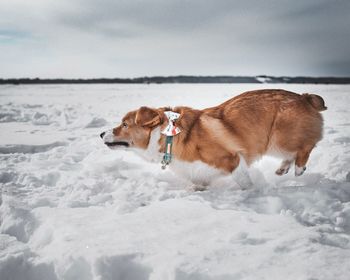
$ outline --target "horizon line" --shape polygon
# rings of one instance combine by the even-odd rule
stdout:
[[[18,77],[12,77],[8,78],[0,77],[0,80],[17,80],[21,79],[40,80],[83,80],[104,79],[129,79],[131,80],[145,78],[166,78],[187,77],[210,78],[226,78],[224,77],[231,78],[238,77],[256,78],[261,77],[261,78],[265,77],[274,78],[321,78],[319,79],[326,78],[350,78],[350,75],[346,75],[342,76],[338,75],[283,75],[269,75],[265,74],[257,75],[217,75],[219,74],[211,75],[180,74],[176,75],[143,75],[131,77],[116,77],[118,76],[110,77],[103,77],[99,76],[93,77],[87,78],[89,77],[81,77],[75,78],[71,77],[67,78],[59,77],[55,77],[45,78],[37,76],[35,77],[24,77],[26,76]]]

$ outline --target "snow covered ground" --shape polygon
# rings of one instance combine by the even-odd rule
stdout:
[[[0,86],[0,280],[107,279],[207,280],[250,279],[343,279],[350,280],[350,86],[316,85],[209,84],[203,85],[170,84],[166,85],[78,85]],[[168,171],[162,171],[159,164],[151,164],[126,151],[111,151],[102,144],[99,133],[115,125],[126,112],[142,105],[155,106],[186,105],[201,108],[215,105],[246,90],[271,87],[320,94],[324,98],[329,109],[323,113],[325,121],[324,138],[312,154],[305,174],[297,179],[292,173],[279,178],[274,173],[280,161],[266,157],[251,167],[250,172],[256,186],[251,190],[238,190],[229,186],[211,186],[209,190],[201,192],[190,192],[185,182]]]

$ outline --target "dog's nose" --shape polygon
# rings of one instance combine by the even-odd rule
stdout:
[[[107,132],[102,132],[100,135],[101,138],[103,139],[103,138],[106,133]]]

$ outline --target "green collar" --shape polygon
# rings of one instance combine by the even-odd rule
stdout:
[[[173,136],[166,136],[166,142],[165,151],[162,162],[162,169],[166,169],[166,166],[170,164],[172,159],[172,150],[173,140]]]
[[[173,137],[181,132],[180,128],[176,126],[176,121],[180,116],[180,114],[175,112],[169,111],[165,111],[164,114],[168,119],[168,125],[160,132],[165,135],[166,135],[166,142],[165,151],[162,162],[162,169],[165,169],[167,165],[171,164],[172,157],[172,153]]]

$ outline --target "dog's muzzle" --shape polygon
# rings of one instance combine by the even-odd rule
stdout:
[[[126,141],[117,140],[116,138],[111,131],[105,131],[100,134],[101,139],[104,141],[104,144],[111,148],[121,146],[125,147],[129,147],[131,145]]]

